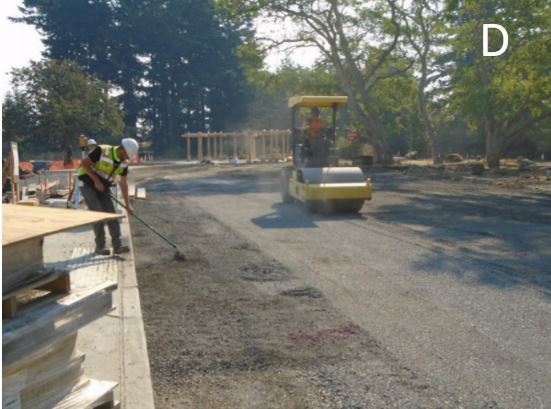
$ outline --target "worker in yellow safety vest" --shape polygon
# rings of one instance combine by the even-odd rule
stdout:
[[[129,200],[127,178],[129,161],[137,155],[139,146],[136,140],[132,138],[124,138],[119,146],[99,145],[90,151],[84,159],[77,173],[79,178],[82,194],[89,210],[115,213],[115,208],[111,196],[110,188],[116,175],[117,176],[127,211],[132,215],[133,209]],[[129,247],[122,244],[119,220],[112,220],[107,222],[114,254],[120,254],[129,251]],[[110,250],[106,248],[106,238],[103,221],[93,226],[95,237],[95,253],[102,255],[110,255]]]

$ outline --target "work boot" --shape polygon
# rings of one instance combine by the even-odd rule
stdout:
[[[100,255],[110,255],[110,251],[109,249],[96,247],[95,252],[95,254]]]
[[[126,245],[121,245],[119,246],[114,248],[113,253],[116,254],[120,254],[130,252],[130,247]]]

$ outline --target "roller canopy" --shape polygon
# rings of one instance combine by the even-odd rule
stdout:
[[[288,104],[289,108],[298,107],[331,107],[335,105],[342,105],[347,103],[348,97],[346,96],[295,96],[290,98],[289,99]]]
[[[310,184],[321,184],[328,183],[326,184],[343,183],[345,184],[350,183],[365,183],[366,178],[360,168],[356,167],[325,167],[321,168],[301,168],[299,171],[302,176],[302,182]]]

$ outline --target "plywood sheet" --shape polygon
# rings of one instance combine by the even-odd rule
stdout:
[[[119,219],[125,216],[117,214],[68,209],[55,209],[43,207],[34,207],[5,204],[2,205],[2,247],[36,237],[41,237],[77,227],[111,219]]]

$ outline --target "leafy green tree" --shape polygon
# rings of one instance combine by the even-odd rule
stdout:
[[[22,9],[23,17],[14,20],[33,25],[42,33],[45,47],[45,56],[52,59],[75,61],[88,72],[98,78],[120,88],[119,101],[123,107],[125,124],[131,132],[135,129],[139,113],[141,108],[137,88],[144,69],[138,57],[139,50],[136,42],[139,37],[134,26],[139,14],[147,12],[140,2],[122,0],[115,2],[107,0],[59,0],[55,1],[41,0],[24,0]]]
[[[426,129],[419,109],[418,86],[416,79],[409,70],[379,81],[373,90],[374,110],[380,119],[385,131],[385,136],[390,152],[405,154],[411,150],[417,151],[419,155],[424,156],[430,153],[430,140],[425,133]]]
[[[434,161],[438,158],[437,137],[439,129],[438,124],[443,125],[442,108],[442,98],[446,99],[449,95],[442,92],[440,79],[447,73],[438,63],[448,47],[447,28],[444,22],[444,10],[442,2],[430,0],[412,0],[408,6],[401,9],[403,31],[405,38],[405,48],[414,51],[414,65],[418,87],[417,94],[419,108],[423,121],[426,139],[430,145],[430,152]]]
[[[44,61],[31,63],[30,67],[12,70],[13,82],[16,90],[15,94],[20,96],[31,120],[27,127],[32,136],[32,143],[46,148],[61,149],[65,152],[65,159],[70,160],[74,148],[78,141],[78,135],[83,134],[97,138],[101,141],[115,140],[122,135],[123,123],[120,111],[108,94],[109,88],[107,84],[86,74],[82,68],[72,61],[42,60]],[[7,129],[7,134],[14,134],[17,130]]]
[[[351,111],[363,129],[363,135],[374,148],[378,160],[385,160],[389,158],[389,149],[381,119],[373,108],[376,103],[373,98],[373,90],[378,82],[395,74],[404,68],[391,62],[397,57],[396,53],[401,31],[399,11],[396,0],[366,2],[329,0],[321,1],[297,0],[286,1],[264,0],[220,0],[237,14],[250,13],[255,16],[264,15],[278,21],[292,21],[299,28],[295,31],[290,30],[284,39],[272,39],[275,44],[286,43],[301,47],[310,46],[317,47],[325,61],[332,65],[339,80],[341,88],[349,98],[349,104]]]
[[[256,129],[274,129],[289,128],[291,124],[290,111],[288,107],[288,98],[295,95],[332,95],[343,94],[333,68],[321,65],[311,68],[298,67],[287,61],[274,74],[266,71],[259,71],[252,82],[254,86],[254,94],[248,107],[247,115],[242,127]]]
[[[450,2],[450,16],[453,26],[455,59],[456,69],[452,79],[454,89],[452,102],[453,108],[465,114],[473,130],[481,129],[485,136],[485,151],[488,165],[493,168],[499,167],[499,160],[510,145],[522,138],[535,126],[551,117],[551,34],[549,22],[551,21],[551,8],[546,0],[496,0],[492,1],[460,0]],[[482,24],[491,22],[502,25],[508,31],[509,45],[505,53],[496,57],[483,57],[482,52]],[[501,45],[501,37],[496,30],[490,30],[489,50],[499,49]]]
[[[7,152],[9,142],[13,141],[17,142],[22,150],[25,150],[26,146],[32,139],[33,131],[36,125],[34,118],[33,118],[30,104],[21,93],[14,92],[7,93],[2,104],[2,131],[3,151]]]

